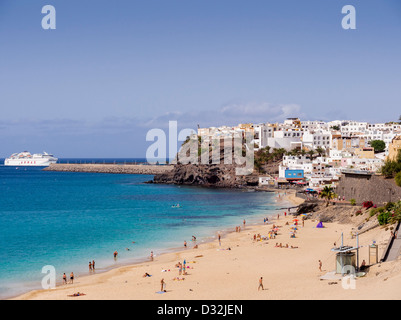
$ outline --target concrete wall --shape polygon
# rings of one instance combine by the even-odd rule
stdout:
[[[341,197],[345,196],[345,200],[355,199],[358,205],[366,201],[371,201],[375,204],[381,204],[389,202],[401,201],[401,187],[399,187],[391,180],[387,180],[380,176],[372,175],[343,174],[337,187],[335,192]]]

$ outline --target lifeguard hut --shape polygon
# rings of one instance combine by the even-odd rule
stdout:
[[[356,272],[358,270],[359,260],[359,239],[358,234],[356,235],[357,239],[357,243],[356,247],[344,246],[343,241],[343,233],[341,236],[341,246],[337,248],[333,248],[331,251],[337,252],[336,257],[336,273],[339,274],[344,275],[344,273],[349,273],[352,271]],[[353,271],[350,267],[354,267]],[[357,251],[355,252],[352,251]]]

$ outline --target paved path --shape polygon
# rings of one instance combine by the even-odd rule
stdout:
[[[398,231],[397,233],[397,237],[394,239],[387,257],[386,261],[391,261],[395,260],[400,256],[401,252],[401,236]]]

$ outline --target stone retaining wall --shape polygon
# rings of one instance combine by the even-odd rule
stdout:
[[[44,169],[44,171],[71,172],[81,172],[100,173],[123,174],[134,174],[153,175],[165,173],[171,171],[174,167],[170,165],[128,165],[106,164],[51,164],[50,166]]]
[[[396,185],[393,180],[387,179],[381,176],[373,175],[343,174],[338,185],[337,186],[335,191],[342,199],[343,195],[347,201],[354,199],[356,200],[357,204],[361,204],[366,201],[371,201],[375,204],[381,204],[389,202],[401,201],[401,188]]]

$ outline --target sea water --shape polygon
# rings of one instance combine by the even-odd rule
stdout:
[[[95,259],[97,272],[124,264],[138,262],[148,258],[152,250],[155,256],[174,248],[183,248],[184,240],[191,246],[192,235],[196,236],[198,244],[213,239],[220,232],[233,229],[245,219],[249,223],[260,223],[264,217],[278,214],[276,209],[284,204],[278,203],[274,193],[238,191],[234,190],[170,185],[146,184],[154,176],[82,173],[48,172],[36,167],[10,167],[0,166],[0,295],[2,299],[20,294],[33,289],[40,289],[43,277],[42,268],[49,265],[55,267],[57,282],[61,281],[63,272],[68,276],[72,271],[77,276],[89,274],[88,262]],[[118,252],[117,262],[113,257],[114,250]]]

